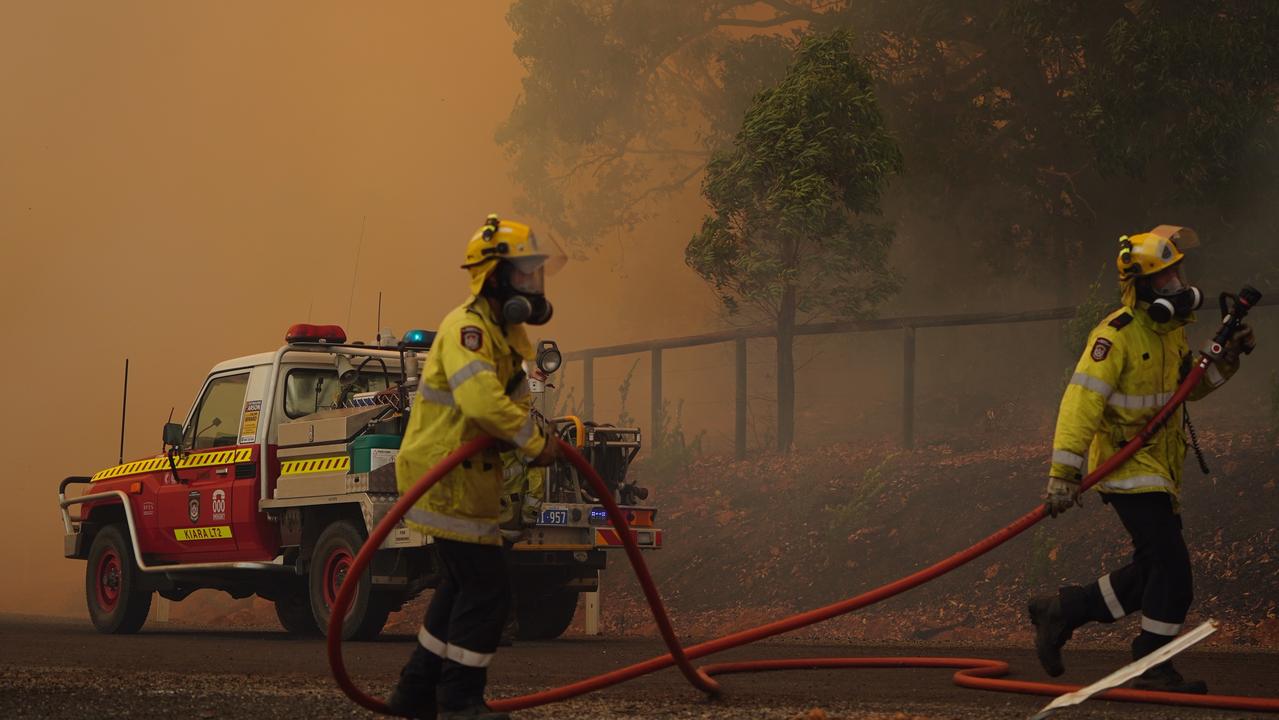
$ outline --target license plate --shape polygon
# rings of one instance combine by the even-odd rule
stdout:
[[[545,525],[569,525],[569,511],[566,509],[545,509],[541,515],[540,524]]]

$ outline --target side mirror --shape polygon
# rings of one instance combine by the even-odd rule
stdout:
[[[163,430],[163,442],[165,446],[179,447],[182,443],[183,437],[183,428],[179,423],[165,423]]]

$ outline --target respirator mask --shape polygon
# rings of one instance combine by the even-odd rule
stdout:
[[[1186,282],[1180,266],[1178,265],[1161,272],[1138,280],[1138,299],[1150,303],[1147,311],[1152,320],[1158,323],[1168,322],[1175,317],[1186,318],[1203,304],[1203,295],[1199,288]]]
[[[495,272],[496,286],[492,293],[501,305],[501,313],[504,322],[514,324],[544,325],[552,318],[553,307],[544,294],[544,263],[542,258],[511,258],[500,262]]]

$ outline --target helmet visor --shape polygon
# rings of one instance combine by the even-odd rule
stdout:
[[[1176,295],[1189,287],[1184,275],[1180,262],[1150,276],[1150,286],[1156,295],[1165,296],[1171,296]]]
[[[545,265],[544,258],[524,257],[511,259],[507,278],[511,288],[523,294],[545,294]]]

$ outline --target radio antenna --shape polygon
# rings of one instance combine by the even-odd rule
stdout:
[[[382,295],[382,291],[378,291],[377,315],[376,326],[375,330],[376,334],[376,343],[380,348],[381,342],[381,319]]]
[[[125,425],[127,410],[128,378],[129,370],[129,360],[126,356],[124,364],[124,373],[121,422],[120,436],[119,457],[118,464],[123,464],[125,433]]]
[[[367,215],[362,217],[360,236],[356,254],[348,306],[348,314],[345,327],[350,328],[350,323],[359,265],[361,251],[365,233],[365,226]]]

